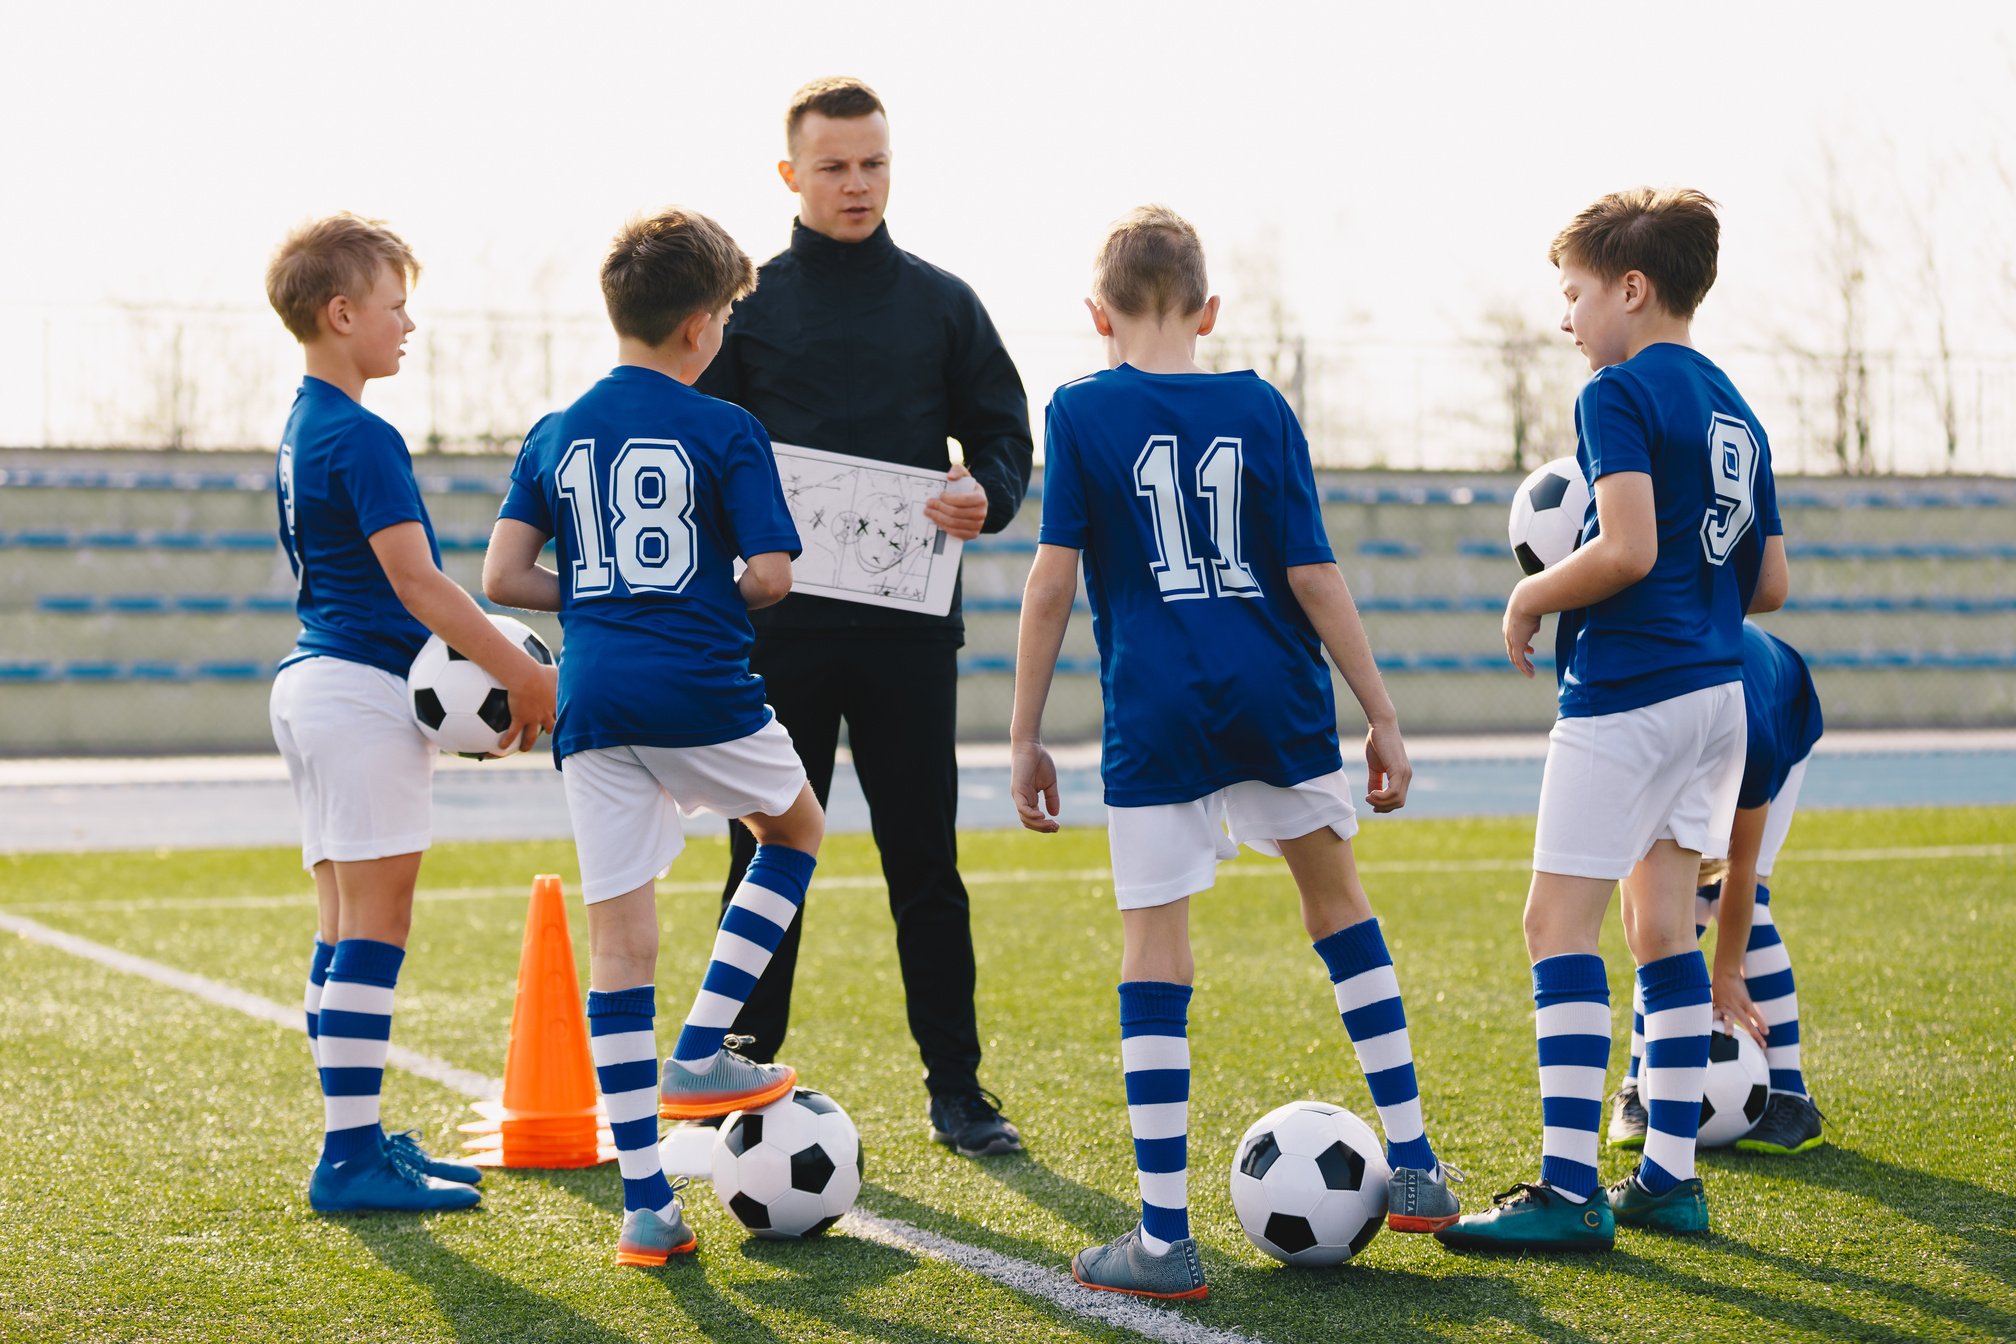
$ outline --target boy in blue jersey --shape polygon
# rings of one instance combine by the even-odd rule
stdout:
[[[1734,1026],[1749,1031],[1765,1049],[1770,1075],[1767,1109],[1754,1128],[1735,1144],[1739,1150],[1781,1155],[1806,1152],[1822,1143],[1821,1117],[1806,1088],[1801,1065],[1797,999],[1789,955],[1773,919],[1767,882],[1790,829],[1811,750],[1825,729],[1821,707],[1807,664],[1790,645],[1746,620],[1743,627],[1742,677],[1747,723],[1747,745],[1726,863],[1704,863],[1696,898],[1696,935],[1712,920],[1718,924],[1718,938],[1712,978],[1715,1010]],[[1644,1049],[1643,994],[1634,996],[1633,1034],[1626,1080],[1618,1094],[1609,1132],[1611,1144],[1624,1148],[1642,1147],[1648,1126],[1638,1086]]]
[[[1252,372],[1208,374],[1195,363],[1195,341],[1216,323],[1200,244],[1191,225],[1164,207],[1142,207],[1117,223],[1100,249],[1089,308],[1108,349],[1109,369],[1058,388],[1048,409],[1043,523],[1021,615],[1013,730],[1013,796],[1024,827],[1055,833],[1060,802],[1055,766],[1040,741],[1041,717],[1074,598],[1081,553],[1100,655],[1105,722],[1102,762],[1116,898],[1122,911],[1121,1051],[1142,1203],[1141,1222],[1110,1244],[1079,1252],[1072,1273],[1088,1287],[1162,1298],[1204,1298],[1207,1290],[1187,1215],[1188,1006],[1193,978],[1187,898],[1214,885],[1215,866],[1244,845],[1285,859],[1301,895],[1303,921],[1326,968],[1388,1140],[1390,1223],[1397,1231],[1432,1231],[1454,1220],[1460,1209],[1425,1134],[1406,1021],[1391,959],[1357,876],[1350,840],[1358,825],[1341,759],[1326,647],[1367,715],[1368,802],[1380,813],[1403,806],[1412,774],[1395,715],[1325,533],[1307,445],[1286,400]]]
[[[498,603],[559,613],[565,637],[553,753],[563,774],[589,912],[591,1044],[623,1176],[624,1208],[616,1262],[651,1267],[696,1246],[659,1159],[656,1118],[700,1119],[765,1104],[788,1093],[797,1079],[791,1066],[750,1062],[726,1033],[802,904],[823,833],[823,816],[788,734],[765,705],[762,680],[749,671],[750,611],[782,600],[800,547],[765,431],[750,413],[690,387],[718,351],[732,304],[755,286],[752,263],[717,224],[693,212],[670,209],[625,226],[602,267],[602,289],[619,341],[619,366],[566,409],[543,418],[526,437],[485,560],[484,591]],[[711,961],[671,1056],[659,1071],[653,1030],[658,933],[654,882],[684,847],[679,815],[705,811],[744,821],[759,845],[716,935]],[[557,573],[536,563],[549,536],[556,542]]]
[[[317,1211],[459,1209],[477,1203],[477,1168],[430,1159],[409,1134],[385,1135],[380,1124],[380,1087],[387,1054],[394,986],[403,960],[420,860],[430,841],[433,748],[413,723],[405,674],[432,630],[504,684],[513,722],[499,741],[529,744],[553,724],[554,675],[499,633],[468,595],[441,572],[433,531],[401,435],[359,403],[367,380],[395,375],[414,324],[405,312],[406,290],[419,268],[409,248],[381,223],[343,213],[305,226],[288,236],[270,263],[265,282],[271,304],[303,346],[306,370],[277,453],[276,480],[280,539],[296,579],[300,634],[277,674],[269,703],[272,732],[288,767],[303,822],[303,861],[317,884],[319,920],[305,1000],[308,1033],[324,1097],[325,1134],[309,1197]]]
[[[1715,278],[1719,227],[1713,203],[1696,191],[1642,189],[1608,195],[1581,213],[1551,246],[1568,307],[1562,323],[1595,372],[1577,399],[1578,460],[1594,490],[1582,544],[1568,559],[1516,585],[1502,623],[1509,659],[1530,678],[1532,641],[1545,614],[1556,611],[1559,705],[1543,779],[1524,931],[1533,971],[1543,1122],[1541,1179],[1504,1191],[1491,1211],[1466,1218],[1437,1234],[1454,1248],[1608,1249],[1617,1223],[1704,1233],[1709,1219],[1693,1156],[1711,1023],[1711,983],[1693,931],[1693,894],[1702,856],[1724,856],[1745,756],[1740,632],[1745,611],[1776,609],[1788,585],[1768,447],[1762,428],[1726,375],[1689,345],[1690,318]],[[1597,942],[1612,889],[1623,881],[1627,933],[1646,1003],[1648,1134],[1638,1171],[1600,1190],[1596,1162],[1611,1027],[1606,973]]]

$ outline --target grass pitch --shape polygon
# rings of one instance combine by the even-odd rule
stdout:
[[[1333,1100],[1375,1118],[1282,866],[1247,855],[1192,905],[1200,974],[1193,1010],[1192,1213],[1213,1295],[1166,1312],[1264,1340],[1983,1340],[2016,1338],[2016,1161],[2009,1143],[2016,1011],[2016,808],[1803,814],[1778,869],[1773,908],[1798,972],[1808,1077],[1831,1121],[1830,1146],[1798,1159],[1704,1153],[1715,1235],[1691,1241],[1623,1231],[1614,1255],[1577,1260],[1458,1258],[1427,1238],[1382,1234],[1356,1263],[1325,1272],[1283,1269],[1247,1245],[1231,1210],[1224,1172],[1250,1120],[1296,1096]],[[655,1273],[610,1264],[621,1191],[616,1171],[491,1174],[477,1214],[315,1217],[304,1199],[320,1118],[303,1036],[14,935],[0,938],[0,1340],[762,1341],[855,1340],[949,1344],[1134,1338],[945,1263],[847,1236],[797,1246],[745,1240],[701,1184],[687,1192],[701,1254]],[[1100,831],[977,834],[963,839],[980,963],[983,1076],[1026,1133],[1027,1156],[973,1163],[930,1144],[885,903],[870,881],[813,886],[789,1058],[857,1120],[868,1155],[863,1207],[959,1241],[1049,1266],[1126,1228],[1137,1213],[1117,1051],[1118,936]],[[1538,1123],[1527,966],[1518,931],[1530,821],[1369,824],[1357,848],[1406,993],[1431,1135],[1443,1157],[1470,1172],[1466,1207],[1537,1171]],[[298,1004],[312,926],[312,896],[291,850],[0,857],[0,909],[289,1004]],[[491,1075],[501,1074],[527,887],[535,871],[575,872],[569,845],[444,845],[429,855],[395,1030],[396,1042]],[[661,1045],[668,1045],[707,953],[725,847],[701,841],[679,860],[662,901]],[[396,1070],[387,1072],[386,1117],[448,1150],[465,1099]],[[865,836],[829,839],[819,876],[872,879],[876,858]],[[1608,944],[1615,1018],[1627,1026],[1627,960],[1614,921]],[[1628,1164],[1606,1151],[1606,1179]]]

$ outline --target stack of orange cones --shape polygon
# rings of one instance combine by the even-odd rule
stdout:
[[[597,1092],[585,1014],[579,988],[560,879],[552,874],[535,877],[522,948],[502,1098],[473,1103],[481,1119],[460,1125],[461,1132],[477,1136],[464,1143],[474,1166],[511,1168],[579,1168],[614,1160],[617,1154]]]

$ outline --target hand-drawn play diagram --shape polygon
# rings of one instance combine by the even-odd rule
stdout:
[[[923,504],[947,489],[943,473],[776,443],[777,467],[787,503],[800,535],[802,553],[793,564],[793,590],[860,603],[939,614],[948,612],[963,543],[941,531],[923,515]]]

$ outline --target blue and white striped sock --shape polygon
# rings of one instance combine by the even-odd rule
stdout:
[[[673,1060],[694,1074],[704,1073],[720,1051],[722,1042],[803,903],[816,863],[815,856],[780,845],[760,845],[721,922],[701,987],[675,1045]]]
[[[1695,1153],[1712,1024],[1711,988],[1705,961],[1698,949],[1639,966],[1637,974],[1644,995],[1646,1050],[1640,1090],[1648,1115],[1648,1130],[1638,1172],[1639,1182],[1654,1195],[1662,1194],[1695,1175]]]
[[[1609,991],[1602,957],[1592,954],[1566,954],[1543,959],[1532,966],[1543,1121],[1542,1181],[1576,1202],[1586,1201],[1598,1187],[1597,1154],[1605,1076],[1611,1041]]]
[[[651,984],[612,992],[589,991],[586,1010],[591,1036],[591,1051],[623,1179],[624,1210],[647,1209],[664,1214],[673,1201],[673,1192],[664,1175],[658,1149],[659,1075],[654,1033],[655,991]]]
[[[1313,945],[1328,969],[1337,1006],[1364,1073],[1386,1137],[1386,1154],[1389,1166],[1414,1168],[1432,1174],[1438,1164],[1426,1136],[1405,1012],[1393,964],[1376,919],[1367,919],[1326,936]]]
[[[309,974],[304,996],[304,1010],[307,1034],[312,1060],[319,1066],[318,1034],[319,1030],[319,1013],[323,992],[334,955],[334,947],[320,939],[319,934],[314,941]]]
[[[405,950],[389,943],[364,939],[344,939],[337,942],[318,1010],[317,1058],[325,1104],[325,1130],[322,1161],[339,1163],[366,1155],[381,1143],[380,1096],[389,1040],[395,987]]]
[[[1122,1063],[1142,1208],[1140,1240],[1144,1250],[1153,1255],[1167,1254],[1172,1243],[1190,1236],[1187,1212],[1187,1122],[1190,1076],[1186,1010],[1193,991],[1189,986],[1168,982],[1132,981],[1119,984]]]
[[[1756,908],[1743,964],[1746,987],[1768,1026],[1766,1054],[1770,1072],[1770,1090],[1802,1096],[1807,1095],[1801,1064],[1798,1004],[1790,961],[1770,909],[1770,890],[1760,881],[1756,893]]]
[[[1635,1086],[1639,1081],[1644,1051],[1644,1006],[1642,986],[1634,976],[1632,1032],[1630,1043],[1630,1054],[1625,1080],[1626,1086]],[[1696,932],[1698,941],[1705,933],[1707,924],[1715,913],[1715,903],[1719,900],[1721,887],[1718,882],[1697,888]],[[1759,885],[1760,905],[1768,899],[1768,893]],[[1756,936],[1753,928],[1750,946],[1756,946]],[[1749,974],[1746,959],[1746,976]]]

